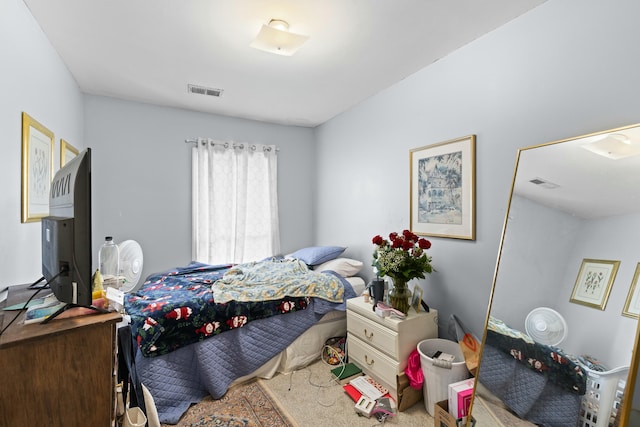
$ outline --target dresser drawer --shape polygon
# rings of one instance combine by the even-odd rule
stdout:
[[[372,322],[363,316],[352,311],[347,311],[347,331],[366,343],[385,353],[393,359],[397,359],[398,355],[398,333],[377,323]]]
[[[363,369],[365,373],[378,380],[386,386],[395,385],[397,380],[397,375],[401,374],[399,367],[399,363],[351,334],[352,333],[348,333],[347,347],[349,361],[354,363]]]

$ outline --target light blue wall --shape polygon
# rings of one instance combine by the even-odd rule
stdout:
[[[547,2],[521,17],[445,57],[316,129],[318,149],[318,205],[315,235],[319,244],[343,243],[349,246],[351,254],[370,263],[373,236],[401,230],[409,226],[409,149],[472,134],[477,134],[476,207],[476,241],[434,238],[431,251],[437,272],[421,283],[427,301],[439,310],[440,333],[446,334],[451,313],[455,313],[478,333],[482,330],[518,148],[640,122],[640,88],[637,71],[640,67],[640,56],[636,54],[640,31],[636,17],[640,15],[640,3],[635,0],[564,0]]]
[[[281,248],[284,253],[313,243],[315,165],[313,131],[307,128],[283,126],[136,103],[95,96],[83,96],[73,78],[21,0],[1,0],[0,5],[0,143],[0,178],[4,184],[0,207],[0,286],[31,282],[41,276],[40,222],[20,224],[21,140],[21,112],[25,111],[55,133],[56,141],[55,171],[58,167],[59,138],[63,138],[79,149],[92,147],[93,213],[93,257],[97,265],[97,253],[105,235],[113,235],[117,242],[127,239],[138,240],[143,248],[145,259],[143,275],[188,263],[191,259],[190,168],[190,150],[183,140],[200,136],[278,145]]]
[[[10,284],[32,282],[41,276],[40,222],[21,223],[21,115],[24,111],[55,134],[55,145],[54,171],[59,168],[59,146],[61,137],[79,149],[83,149],[83,108],[82,95],[74,80],[30,13],[21,0],[1,0],[0,5],[0,180],[2,184],[0,198],[0,287]]]
[[[525,316],[534,308],[544,306],[560,311],[561,299],[568,301],[572,288],[564,293],[560,291],[566,271],[570,269],[576,274],[581,262],[571,266],[568,260],[572,258],[584,221],[577,217],[552,209],[518,196],[514,196],[511,202],[509,214],[509,221],[505,236],[497,283],[497,290],[493,299],[492,315],[502,320],[512,327],[524,331]],[[611,238],[617,239],[618,235]]]
[[[640,239],[640,214],[635,214],[590,221],[585,221],[579,231],[575,246],[568,260],[562,283],[563,288],[562,297],[558,303],[558,311],[568,319],[570,329],[566,341],[562,344],[569,349],[578,349],[576,353],[593,355],[611,367],[628,366],[633,350],[633,343],[630,337],[634,337],[638,321],[621,315],[640,257],[636,244]],[[604,311],[569,302],[565,296],[570,295],[574,287],[582,259],[620,260],[619,268],[612,286]]]
[[[315,170],[313,155],[313,133],[311,129],[270,124],[125,101],[95,96],[85,96],[85,139],[93,149],[93,230],[94,250],[96,254],[105,236],[112,235],[117,243],[132,238],[140,243],[145,257],[143,277],[151,273],[189,264],[191,257],[191,144],[186,144],[184,140],[200,137],[278,145],[280,150],[278,154],[278,185],[282,252],[287,253],[312,243],[314,214],[313,189]]]
[[[140,240],[146,253],[145,273],[185,262],[190,258],[189,157],[183,139],[205,135],[279,144],[281,215],[283,252],[311,243],[348,245],[347,255],[371,263],[371,237],[408,227],[409,220],[409,149],[471,134],[477,134],[477,220],[475,241],[434,238],[431,252],[438,272],[422,283],[427,301],[440,310],[440,333],[446,336],[449,315],[455,312],[478,333],[484,321],[517,148],[640,122],[640,90],[636,80],[640,59],[636,54],[640,31],[635,19],[640,13],[640,4],[634,0],[552,0],[385,90],[316,129],[292,128],[90,96],[84,97],[21,0],[0,1],[0,90],[1,179],[4,184],[0,214],[2,243],[0,247],[0,285],[30,281],[40,275],[40,223],[20,224],[20,112],[27,112],[78,148],[94,148],[94,251],[104,235]],[[372,274],[368,266],[363,273],[368,280]]]
[[[640,258],[636,248],[640,235],[640,215],[624,215],[602,219],[586,220],[548,208],[520,197],[514,197],[510,207],[509,220],[491,314],[517,329],[525,331],[524,321],[527,314],[536,307],[549,307],[558,311],[565,318],[569,333],[561,345],[564,350],[575,355],[588,354],[600,360],[611,368],[628,365],[632,354],[637,320],[621,315]],[[620,260],[620,266],[609,295],[605,311],[570,302],[571,297],[581,264],[583,259]]]

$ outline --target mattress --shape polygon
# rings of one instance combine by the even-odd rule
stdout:
[[[256,377],[270,378],[279,372],[287,373],[299,369],[320,358],[325,343],[329,338],[346,335],[346,302],[336,304],[314,297],[309,303],[309,308],[281,316],[251,321],[242,327],[217,335],[215,339],[198,342],[158,357],[144,357],[140,351],[136,356],[136,364],[143,382],[153,396],[155,408],[162,423],[176,424],[189,405],[199,401],[208,394],[216,399],[222,397],[230,385]],[[354,297],[364,289],[364,280],[351,278],[345,284],[345,296]]]
[[[272,259],[259,262],[236,265],[212,265],[194,262],[185,267],[181,267],[150,275],[140,289],[128,294],[124,302],[125,310],[131,317],[132,331],[136,338],[141,352],[147,357],[157,357],[245,325],[256,320],[287,314],[307,309],[309,298],[317,298],[338,304],[344,299],[345,285],[342,277],[331,271],[320,273],[312,271],[301,261]]]
[[[302,368],[319,359],[325,342],[330,338],[340,336],[346,336],[346,312],[340,311],[332,311],[327,313],[313,326],[306,331],[295,340],[284,350],[250,375],[237,379],[234,384],[256,377],[270,379],[277,373],[287,374]],[[359,277],[350,277],[346,279],[352,286],[357,295],[361,295],[366,286],[364,280]]]

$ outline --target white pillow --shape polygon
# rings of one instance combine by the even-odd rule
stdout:
[[[343,277],[350,277],[355,275],[360,272],[363,267],[363,262],[354,259],[346,258],[336,258],[315,266],[313,270],[321,272],[326,270],[330,270],[334,271],[338,274]]]
[[[356,276],[352,277],[345,277],[344,279],[350,283],[354,291],[358,296],[362,295],[362,294],[366,287],[366,285],[364,281],[365,280],[360,277]]]

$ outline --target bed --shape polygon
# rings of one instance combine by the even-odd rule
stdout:
[[[253,377],[270,378],[278,372],[287,373],[305,366],[320,357],[324,344],[329,338],[346,335],[346,300],[364,291],[364,280],[353,275],[362,267],[362,263],[346,258],[323,259],[312,264],[294,256],[290,258],[273,258],[256,263],[243,264],[239,266],[195,263],[149,276],[140,290],[128,295],[125,301],[126,312],[131,318],[132,332],[137,343],[136,366],[143,383],[152,394],[161,423],[176,424],[190,405],[209,395],[216,399],[222,397],[230,385]],[[255,284],[264,282],[262,270],[271,272],[287,291],[273,290],[275,285],[255,291]]]
[[[509,327],[500,320],[492,317],[489,321],[479,374],[479,381],[489,392],[498,397],[507,408],[521,418],[542,426],[556,426],[577,425],[582,397],[585,393],[587,380],[586,372],[575,359],[558,348],[541,344],[534,341],[527,335]]]

